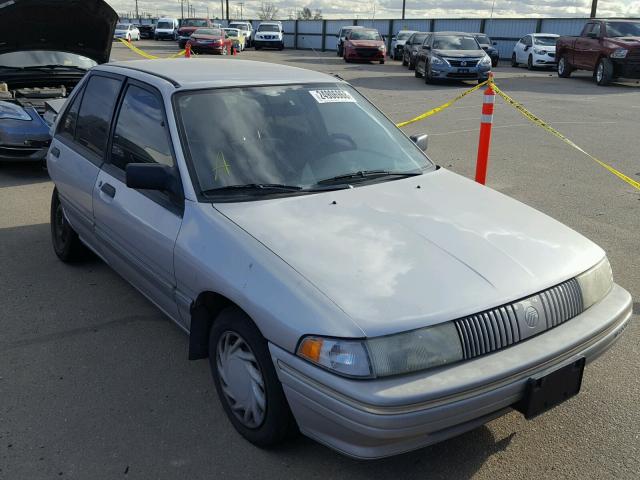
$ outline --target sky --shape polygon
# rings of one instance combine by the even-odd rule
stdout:
[[[278,18],[284,19],[297,10],[307,7],[312,10],[321,9],[324,18],[401,18],[402,0],[271,0],[279,10]],[[539,17],[589,17],[592,0],[495,0],[493,7],[493,17]],[[436,1],[414,0],[406,0],[406,18],[470,18],[475,17],[486,18],[490,17],[494,0],[440,0]],[[640,0],[598,0],[598,17],[640,17]],[[181,0],[138,0],[139,13],[145,12],[154,16],[163,15],[180,17]],[[221,0],[208,1],[188,1],[195,9],[196,16],[206,16],[208,7],[210,17],[221,17]],[[258,0],[243,0],[243,18],[258,18],[257,13],[262,2]],[[106,0],[119,13],[135,12],[135,0]],[[239,17],[241,0],[229,0],[231,17]],[[185,16],[187,16],[187,0],[185,0]]]

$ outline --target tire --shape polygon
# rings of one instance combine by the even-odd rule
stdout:
[[[517,63],[515,51],[512,55],[511,60],[511,66],[515,68],[518,67],[518,63]]]
[[[559,60],[557,72],[559,77],[564,78],[569,78],[573,70],[573,69],[569,63],[565,55],[562,55]]]
[[[266,341],[250,318],[237,307],[227,307],[216,318],[211,329],[209,339],[209,361],[215,386],[221,403],[226,414],[235,429],[248,441],[260,447],[268,447],[278,445],[297,432],[297,427],[271,359]],[[243,408],[248,400],[249,408]]]
[[[226,56],[228,55],[228,48],[225,46],[224,46],[221,52],[221,55]]]
[[[385,64],[385,60],[380,60],[379,63],[380,64],[382,65]]]
[[[73,263],[78,261],[84,259],[87,253],[87,249],[81,241],[76,233],[66,219],[62,205],[60,202],[57,189],[54,189],[51,200],[50,219],[52,244],[54,251],[60,260],[66,263]]]
[[[256,44],[255,49],[256,51],[261,49],[261,47],[257,45]]]
[[[594,75],[597,85],[602,86],[607,86],[612,82],[613,78],[613,64],[610,59],[606,58],[602,58],[598,63],[595,70]]]
[[[280,51],[284,50],[285,46],[284,48],[284,43],[280,45],[278,49]]]
[[[533,63],[533,59],[532,55],[529,55],[527,62],[527,69],[529,70],[533,70],[534,68]]]
[[[415,63],[410,60],[412,59],[409,59],[408,68],[411,72],[411,70],[415,70]]]
[[[338,57],[342,57],[344,56],[343,53],[343,48],[340,46],[338,46],[337,51],[337,55]]]
[[[430,70],[426,63],[425,64],[425,69],[424,78],[425,84],[429,84],[433,83],[433,78]]]
[[[498,67],[499,60],[497,58],[496,60],[492,60],[492,68]]]
[[[409,62],[406,59],[405,55],[403,55],[402,60],[402,66],[408,66]]]

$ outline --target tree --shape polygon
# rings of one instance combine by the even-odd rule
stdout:
[[[300,20],[310,20],[314,17],[313,16],[311,9],[307,7],[305,7],[298,11],[297,15],[297,19]]]
[[[258,16],[260,20],[274,20],[278,12],[278,8],[274,4],[270,2],[263,2],[258,10]]]
[[[322,17],[322,13],[320,9],[316,9],[314,12],[313,16],[313,20],[322,20],[323,16]]]

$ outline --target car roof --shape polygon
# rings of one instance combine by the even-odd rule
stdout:
[[[453,31],[438,31],[434,32],[430,32],[428,33],[432,33],[435,35],[474,35],[467,32]]]
[[[559,35],[558,34],[548,33],[536,33],[534,34],[530,34],[534,37],[559,37]]]
[[[271,85],[323,83],[342,83],[341,79],[315,71],[299,68],[264,62],[224,58],[179,58],[173,59],[139,60],[109,63],[94,68],[94,70],[108,71],[127,75],[127,70],[133,70],[164,79],[179,87],[186,89]]]

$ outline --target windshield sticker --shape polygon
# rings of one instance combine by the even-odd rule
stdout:
[[[327,103],[356,103],[356,100],[348,91],[336,89],[334,90],[314,90],[309,92],[314,98],[317,102],[322,104]]]

